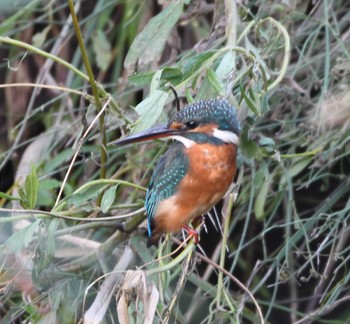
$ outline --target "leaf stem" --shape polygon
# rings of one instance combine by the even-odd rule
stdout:
[[[221,247],[220,262],[219,266],[221,267],[219,268],[224,268],[224,266],[226,255],[226,248],[227,240],[229,233],[229,228],[231,213],[235,196],[232,192],[229,196],[229,198],[226,213],[224,220],[224,229]],[[223,288],[223,272],[220,271],[218,275],[217,294],[216,299],[216,303],[217,309],[220,309],[221,299],[221,295]]]

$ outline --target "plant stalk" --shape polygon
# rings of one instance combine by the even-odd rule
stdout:
[[[82,55],[82,57],[87,73],[91,87],[96,106],[97,112],[101,112],[102,106],[98,89],[92,70],[84,43],[78,20],[75,11],[74,7],[73,0],[68,0],[69,7],[72,18],[74,28]],[[107,159],[106,146],[106,138],[105,121],[104,114],[99,115],[99,124],[101,140],[100,157],[100,179],[106,178],[106,163]],[[103,194],[103,191],[97,200],[97,205],[100,206]]]

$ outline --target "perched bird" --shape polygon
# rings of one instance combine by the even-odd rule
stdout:
[[[119,145],[167,137],[175,140],[158,162],[152,176],[146,195],[145,203],[148,219],[148,246],[157,242],[163,233],[177,233],[183,228],[191,234],[196,234],[195,230],[187,226],[193,219],[206,213],[223,197],[232,184],[236,171],[236,160],[237,146],[239,142],[240,125],[237,116],[236,109],[225,99],[211,99],[196,102],[188,105],[174,115],[166,125],[160,125],[145,131],[123,138],[113,143]]]

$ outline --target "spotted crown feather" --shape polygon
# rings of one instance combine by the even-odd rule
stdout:
[[[168,124],[177,123],[185,123],[188,121],[193,120],[193,116],[197,116],[194,118],[200,120],[204,123],[214,122],[218,125],[220,130],[228,130],[233,132],[239,136],[241,130],[236,108],[231,105],[225,98],[221,98],[218,99],[201,100],[188,105],[178,112],[172,116]]]

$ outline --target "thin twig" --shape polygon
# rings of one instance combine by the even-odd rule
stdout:
[[[164,323],[168,323],[170,319],[172,313],[175,307],[177,302],[180,297],[181,293],[185,286],[188,277],[191,272],[192,269],[190,269],[191,266],[194,267],[195,263],[192,259],[194,255],[193,254],[194,250],[192,249],[188,255],[185,261],[182,265],[182,271],[180,276],[177,282],[176,289],[175,289],[169,306],[166,310],[166,314],[164,317],[163,321]]]
[[[265,323],[263,315],[261,309],[256,300],[252,294],[247,287],[246,288],[242,282],[241,282],[228,271],[226,269],[222,268],[214,262],[208,258],[198,253],[197,252],[197,256],[201,259],[209,264],[215,268],[219,271],[223,272],[226,275],[236,284],[249,296],[256,308],[260,319],[260,323],[263,324]]]
[[[91,97],[85,92],[73,89],[67,87],[51,85],[42,84],[34,83],[10,83],[5,84],[0,84],[0,88],[20,87],[30,87],[39,88],[50,89],[68,92],[74,94],[80,95],[91,101]]]
[[[66,173],[61,187],[55,203],[54,208],[56,207],[60,199],[63,192],[64,187],[68,179],[70,173],[74,165],[75,161],[82,146],[84,142],[92,127],[96,121],[104,112],[108,105],[110,101],[109,99],[108,99],[105,104],[93,120],[86,131],[85,132],[82,137],[79,141],[76,151],[73,157],[68,169]]]
[[[0,223],[12,222],[24,219],[33,218],[42,218],[45,216],[60,218],[68,220],[71,220],[83,222],[93,222],[112,221],[132,217],[139,214],[144,212],[146,208],[142,207],[142,208],[132,212],[120,215],[111,216],[107,217],[93,217],[89,218],[83,217],[77,217],[67,216],[63,213],[49,212],[38,210],[11,209],[0,208],[0,212],[20,214],[26,214],[23,216],[0,217]],[[42,217],[38,216],[42,214]]]

